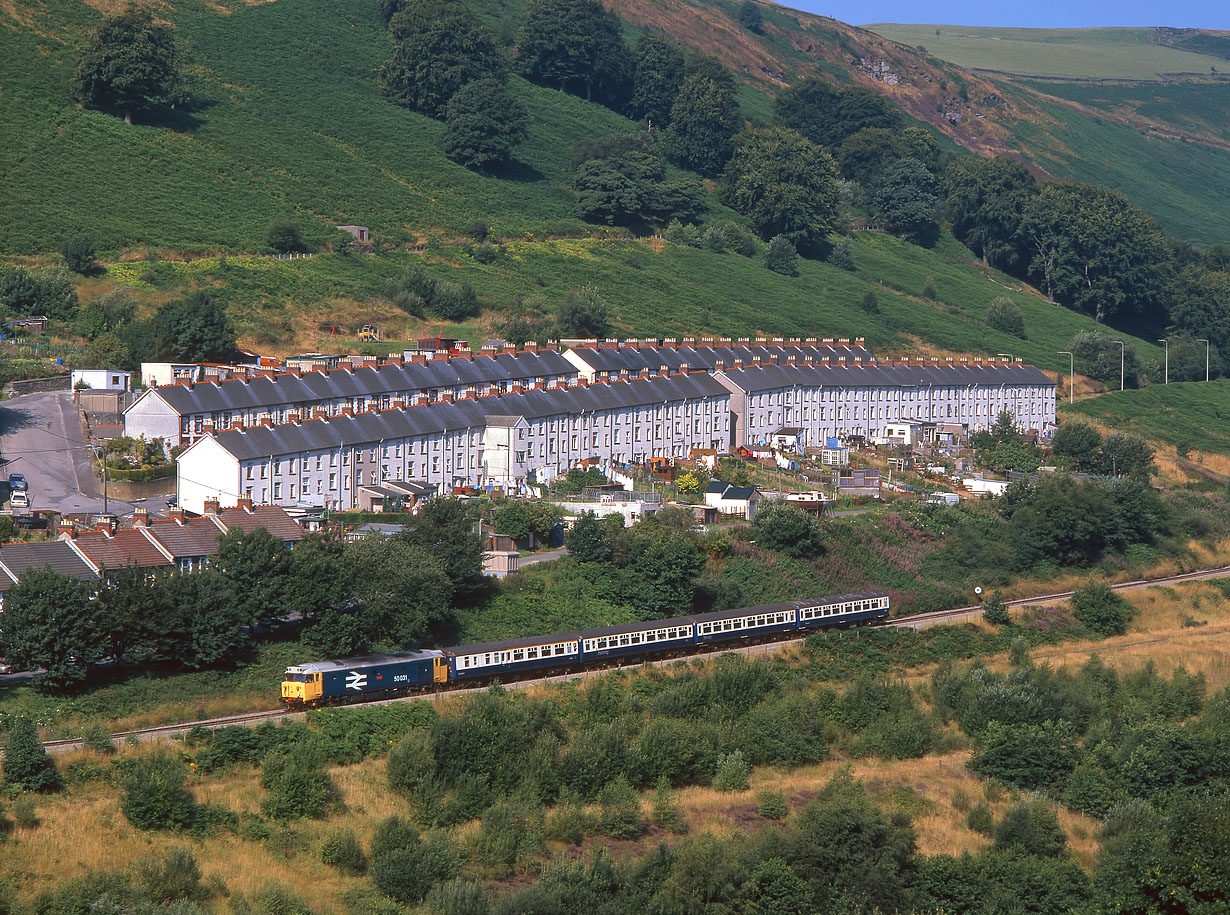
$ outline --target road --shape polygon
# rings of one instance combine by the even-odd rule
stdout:
[[[12,472],[23,472],[28,480],[31,508],[37,510],[54,510],[64,514],[102,512],[104,501],[100,492],[93,454],[87,446],[71,392],[50,392],[22,395],[0,403],[0,455],[4,460],[3,477]],[[115,514],[131,514],[135,504],[110,499],[108,509]]]

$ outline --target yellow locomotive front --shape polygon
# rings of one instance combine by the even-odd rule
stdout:
[[[301,667],[287,667],[282,684],[282,700],[291,706],[306,705],[319,701],[323,693],[322,676],[320,672],[310,672]]]

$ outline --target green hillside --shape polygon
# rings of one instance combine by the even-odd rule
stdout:
[[[929,54],[963,67],[1032,76],[1096,79],[1155,79],[1161,74],[1186,73],[1208,73],[1218,62],[1186,43],[1176,47],[1157,43],[1157,30],[1148,28],[1050,29],[1001,28],[942,25],[879,23],[865,26],[879,35],[914,47],[923,46]]]
[[[290,262],[264,258],[207,259],[188,263],[126,263],[109,269],[108,281],[125,285],[141,296],[162,296],[208,287],[227,304],[244,342],[263,348],[305,345],[306,326],[312,321],[358,324],[375,321],[407,341],[421,328],[421,321],[392,310],[383,296],[387,283],[411,265],[423,262],[435,277],[471,284],[489,310],[484,320],[454,328],[457,334],[476,342],[496,332],[495,324],[518,298],[538,300],[551,309],[574,287],[594,288],[611,310],[619,335],[764,335],[862,337],[879,353],[1008,353],[1053,371],[1067,370],[1068,359],[1059,355],[1076,332],[1096,327],[1089,318],[1050,304],[1006,276],[984,268],[948,234],[934,249],[919,248],[879,233],[857,233],[853,243],[854,273],[815,261],[800,261],[800,277],[785,277],[765,269],[761,259],[630,239],[577,239],[510,242],[495,263],[482,265],[461,248],[443,247],[425,255],[387,254],[371,257],[325,255]],[[993,330],[982,322],[988,305],[1001,294],[1017,303],[1025,316],[1026,340]],[[1157,343],[1116,333],[1134,346],[1143,362],[1161,355]],[[859,306],[869,288],[876,291],[880,312],[870,315]],[[935,300],[923,297],[928,280],[935,286]],[[354,338],[333,339],[333,345],[358,345]],[[380,349],[387,352],[397,341],[388,339]]]
[[[1182,454],[1190,450],[1230,455],[1230,378],[1206,382],[1194,382],[1154,385],[1141,390],[1109,393],[1062,407],[1063,412],[1085,416],[1118,430],[1133,432],[1151,440],[1161,441],[1176,446]]]

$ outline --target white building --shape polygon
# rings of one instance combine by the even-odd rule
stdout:
[[[435,402],[418,406],[325,416],[316,419],[213,432],[198,439],[179,459],[179,506],[198,512],[208,497],[232,505],[240,496],[284,506],[321,506],[343,510],[357,507],[359,487],[388,480],[417,481],[447,494],[463,486],[522,491],[528,484],[555,477],[586,459],[596,459],[602,467],[644,462],[651,457],[685,457],[696,447],[725,451],[730,438],[730,396],[726,389],[705,374],[551,389]]]
[[[1012,413],[1019,428],[1049,436],[1055,425],[1055,382],[1037,368],[1017,363],[983,363],[964,360],[956,363],[932,361],[901,364],[773,364],[717,371],[713,377],[730,391],[735,446],[751,448],[771,442],[774,432],[784,426],[799,427],[800,445],[815,446],[830,438],[882,439],[889,425],[906,423],[957,424],[968,433],[991,426],[1001,411]]]
[[[76,369],[71,372],[70,382],[72,391],[86,389],[112,391],[131,391],[131,372],[111,369]]]

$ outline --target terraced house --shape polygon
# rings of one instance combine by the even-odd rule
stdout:
[[[561,388],[541,388],[517,393],[453,399],[447,396],[434,403],[242,429],[215,431],[202,437],[179,457],[179,506],[200,512],[208,499],[231,504],[242,498],[285,506],[320,506],[342,510],[357,507],[360,487],[388,481],[414,481],[445,494],[462,487],[493,487],[516,493],[528,484],[556,476],[588,458],[604,466],[645,461],[652,457],[684,457],[697,448],[725,450],[730,439],[730,395],[726,388],[704,373]]]
[[[124,414],[125,434],[133,438],[162,439],[172,445],[189,445],[211,431],[281,423],[438,401],[447,397],[482,396],[532,387],[554,388],[577,382],[578,370],[554,350],[429,359],[425,356],[410,361],[326,371],[301,371],[226,380],[175,384],[148,389]]]
[[[1056,384],[1036,367],[1018,363],[970,361],[964,358],[956,362],[932,360],[897,364],[824,364],[788,362],[717,371],[714,378],[731,393],[734,446],[773,445],[781,432],[788,429],[800,447],[821,446],[830,438],[883,438],[886,425],[904,423],[960,425],[966,433],[988,428],[1002,410],[1011,413],[1020,429],[1047,436],[1055,427]]]

